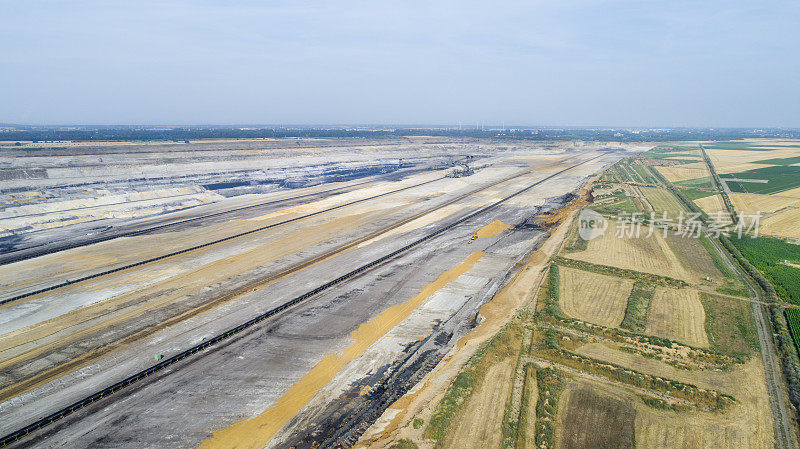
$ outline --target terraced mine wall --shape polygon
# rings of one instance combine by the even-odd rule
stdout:
[[[190,143],[77,143],[29,144],[24,150],[16,148],[0,150],[0,247],[10,251],[17,247],[21,235],[43,231],[79,228],[82,235],[129,220],[190,208],[219,201],[224,198],[252,194],[265,194],[335,182],[343,182],[400,172],[448,168],[467,157],[471,160],[489,156],[492,151],[479,143],[467,145],[440,139],[290,139],[243,141],[205,141]]]

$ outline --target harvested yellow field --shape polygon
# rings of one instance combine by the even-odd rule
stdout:
[[[800,228],[797,224],[800,220],[800,198],[795,199],[783,196],[787,193],[794,194],[794,192],[800,193],[800,189],[793,189],[795,192],[789,191],[774,195],[766,195],[735,193],[729,194],[738,212],[749,214],[762,213],[759,232],[763,234],[781,237],[800,238]]]
[[[445,439],[443,447],[457,449],[478,449],[488,447],[500,447],[503,434],[502,428],[503,416],[514,383],[513,376],[516,360],[511,357],[492,366],[487,370],[486,375],[478,388],[470,398],[460,418],[453,429]]]
[[[770,195],[766,195],[739,193],[731,193],[729,195],[737,211],[748,213],[754,213],[760,211],[763,213],[770,213],[791,206],[796,206],[800,205],[800,199],[794,200],[783,197],[783,192],[780,196]]]
[[[657,214],[661,214],[663,212],[667,212],[667,217],[676,218],[684,209],[673,195],[664,189],[659,187],[646,187],[642,186],[640,189]]]
[[[671,249],[683,264],[686,269],[691,275],[694,282],[702,282],[707,275],[714,279],[720,279],[724,277],[723,273],[719,269],[709,253],[698,238],[671,233],[667,237],[667,241]]]
[[[725,392],[737,398],[737,403],[731,411],[722,414],[703,412],[681,413],[656,410],[640,402],[636,404],[637,411],[635,420],[636,444],[639,448],[720,448],[724,449],[753,448],[775,448],[773,422],[769,406],[769,397],[764,380],[763,368],[758,357],[753,357],[742,367],[738,367],[717,385],[724,387]]]
[[[779,193],[777,193],[771,196],[787,198],[796,198],[800,199],[800,187],[792,189],[783,191]]]
[[[770,139],[764,139],[755,138],[751,139],[742,139],[745,141],[750,142],[752,146],[756,147],[769,146],[781,147],[790,146],[800,146],[800,140],[792,140]]]
[[[727,213],[727,210],[721,197],[718,193],[714,195],[694,200],[694,203],[709,215],[716,219],[715,215],[719,213]]]
[[[764,145],[754,145],[751,147],[755,149],[766,150],[784,150],[795,149],[800,150],[800,147],[796,144],[792,145],[788,144],[781,145],[775,144],[768,144]]]
[[[622,322],[627,304],[627,299],[633,287],[632,280],[583,271],[567,267],[559,267],[561,298],[559,302],[562,310],[570,317],[609,327],[617,327]]]
[[[724,162],[734,161],[743,162],[756,162],[760,160],[776,158],[782,158],[800,156],[800,149],[776,147],[773,151],[749,150],[724,150],[711,148],[706,150],[713,161],[720,160]]]
[[[800,208],[793,206],[784,210],[771,215],[767,216],[761,218],[759,232],[763,234],[782,237],[795,238],[800,238],[800,226],[797,224],[800,223]]]
[[[689,280],[689,274],[669,247],[663,237],[660,230],[654,230],[653,235],[648,238],[649,227],[641,225],[639,238],[631,237],[617,237],[616,230],[620,223],[610,219],[608,229],[605,234],[588,242],[587,250],[562,255],[566,257],[600,265],[606,265],[680,279]]]
[[[709,346],[708,338],[705,329],[705,312],[697,291],[689,289],[677,289],[662,287],[658,287],[655,292],[653,300],[650,308],[646,330],[647,334],[653,335],[681,342],[692,346],[705,348]]]
[[[741,427],[742,422],[731,422],[727,420],[719,420],[711,418],[701,419],[695,415],[691,421],[675,418],[676,413],[660,412],[642,406],[637,414],[635,428],[637,429],[636,436],[637,447],[646,448],[772,448],[773,444],[764,430],[753,432],[752,426]]]
[[[753,163],[749,162],[729,162],[719,163],[715,161],[713,162],[715,170],[720,174],[735,173],[761,168],[772,167],[773,165]],[[761,158],[765,158],[762,154]]]
[[[757,163],[757,161],[778,158],[784,158],[800,156],[800,150],[788,149],[779,149],[770,151],[730,150],[707,149],[707,152],[715,168],[718,173],[729,173],[740,172],[758,168],[770,167],[774,165]]]
[[[676,182],[709,176],[705,164],[701,163],[693,164],[680,165],[676,166],[661,166],[655,167],[669,182]]]
[[[624,395],[617,395],[600,385],[589,382],[570,382],[559,400],[560,424],[557,428],[557,440],[561,442],[561,447],[575,449],[613,448],[622,449],[633,449],[635,445],[635,412],[634,402]]]

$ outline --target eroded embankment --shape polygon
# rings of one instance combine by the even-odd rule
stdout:
[[[558,204],[535,217],[531,222],[524,225],[547,231],[550,238],[522,260],[514,276],[486,303],[480,309],[481,323],[466,335],[459,339],[455,348],[428,374],[414,388],[390,405],[385,412],[364,434],[358,442],[358,447],[383,448],[402,439],[430,443],[422,434],[452,381],[469,358],[504,326],[524,304],[529,302],[539,287],[549,259],[560,250],[570,225],[576,213],[586,203],[591,180],[576,195],[571,194],[559,199]],[[426,425],[418,426],[416,420]]]

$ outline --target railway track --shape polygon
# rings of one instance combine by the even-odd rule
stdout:
[[[0,447],[4,447],[89,405],[148,377],[191,356],[214,346],[221,342],[330,288],[346,280],[356,276],[449,230],[469,220],[485,213],[510,199],[526,192],[535,187],[568,171],[605,156],[601,154],[569,166],[527,186],[495,202],[483,207],[429,233],[422,237],[406,245],[347,273],[314,289],[302,294],[247,321],[166,359],[67,406],[18,430],[0,438]],[[507,181],[507,178],[495,184]]]

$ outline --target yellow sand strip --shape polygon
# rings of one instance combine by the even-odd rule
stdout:
[[[513,226],[508,225],[499,220],[495,220],[489,224],[479,229],[474,235],[479,238],[490,237],[495,236],[508,229],[511,229]]]
[[[419,294],[405,302],[391,307],[368,322],[362,324],[350,334],[354,342],[341,354],[332,354],[325,357],[301,379],[290,387],[271,407],[253,419],[244,419],[226,428],[214,432],[213,436],[201,443],[200,448],[223,448],[228,449],[263,448],[284,424],[301,410],[303,406],[349,362],[361,354],[371,345],[406,318],[427,298],[450,282],[467,272],[485,254],[479,251],[472,254],[452,269],[444,273],[432,283],[423,288]]]

